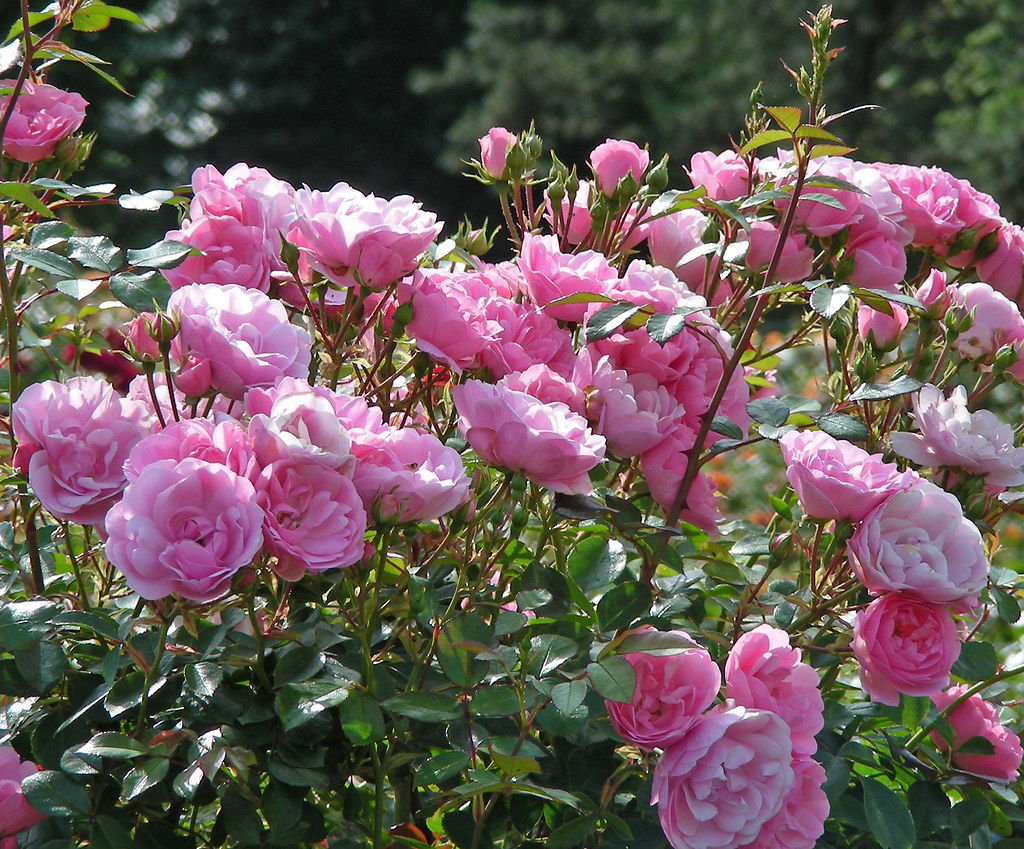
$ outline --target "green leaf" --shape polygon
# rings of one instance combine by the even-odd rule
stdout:
[[[67,665],[63,648],[59,642],[42,640],[35,644],[15,652],[14,655],[16,668],[37,694],[44,695],[58,682],[62,679]]]
[[[170,268],[176,266],[185,258],[191,254],[198,253],[196,249],[181,242],[173,240],[164,240],[142,249],[131,249],[127,251],[127,260],[130,265],[156,269]]]
[[[298,684],[287,684],[280,691],[274,705],[277,714],[286,730],[298,727],[328,709],[339,705],[345,701],[351,688],[351,683],[342,679],[315,681]]]
[[[870,401],[883,400],[914,392],[924,384],[910,376],[904,375],[888,383],[880,384],[870,383],[862,384],[851,394],[849,401]]]
[[[716,433],[730,438],[734,440],[740,441],[745,437],[739,425],[724,417],[715,415],[712,421],[711,430]]]
[[[122,797],[126,802],[135,799],[146,791],[162,782],[166,777],[169,771],[170,762],[167,758],[153,757],[144,760],[138,763],[126,774],[122,784]]]
[[[80,754],[91,754],[106,757],[126,759],[132,759],[146,753],[147,747],[138,741],[124,734],[116,732],[102,732],[95,735],[88,741],[75,750]]]
[[[989,817],[989,806],[987,802],[976,799],[966,799],[953,806],[951,813],[951,821],[953,841],[959,846],[967,846],[971,835],[985,825]]]
[[[760,423],[778,427],[784,425],[790,414],[790,409],[786,403],[776,398],[762,398],[746,403],[746,409],[752,420]]]
[[[217,689],[223,681],[223,669],[215,663],[205,662],[200,662],[186,666],[183,696],[201,705],[208,705],[212,700]]]
[[[11,258],[24,264],[35,268],[54,276],[67,279],[76,278],[78,274],[73,263],[65,257],[49,251],[35,248],[12,248],[7,252]]]
[[[918,836],[925,837],[947,826],[950,818],[950,799],[939,783],[918,780],[909,787],[907,794],[908,805],[914,820]]]
[[[433,692],[419,691],[403,693],[388,699],[382,705],[388,712],[423,722],[433,723],[450,721],[461,715],[461,710],[458,701],[452,697]]]
[[[993,587],[991,591],[999,617],[1010,624],[1016,623],[1020,619],[1021,611],[1020,605],[1015,597],[1009,593],[997,587]]]
[[[68,240],[69,247],[68,256],[86,267],[106,273],[112,273],[122,264],[122,251],[105,236],[94,236],[90,237],[74,236]]]
[[[991,755],[995,753],[994,747],[991,741],[984,737],[978,736],[972,736],[958,745],[955,751],[956,754],[981,755]]]
[[[679,632],[672,632],[652,630],[642,630],[629,633],[613,644],[617,654],[638,653],[657,655],[666,655],[675,654],[682,650],[691,649],[695,646],[693,641]]]
[[[89,833],[89,849],[135,849],[136,845],[127,828],[119,821],[108,815],[100,815],[94,821]]]
[[[649,218],[658,218],[698,206],[701,198],[705,197],[707,193],[706,187],[699,186],[691,190],[685,191],[671,190],[661,194],[652,204],[649,213]]]
[[[730,554],[736,559],[763,556],[767,555],[771,553],[771,538],[768,534],[761,533],[757,534],[750,534],[737,541],[730,549]]]
[[[552,688],[550,695],[552,703],[557,710],[565,716],[571,716],[584,702],[588,689],[586,682],[580,679],[576,679],[560,683]]]
[[[916,830],[911,814],[903,800],[893,791],[877,780],[865,776],[860,778],[864,794],[864,808],[867,820],[872,833],[884,849],[913,849],[916,838]]]
[[[837,439],[853,442],[864,441],[868,438],[869,432],[867,427],[860,420],[848,415],[837,413],[827,413],[817,418],[817,425],[825,433]]]
[[[969,682],[983,681],[995,675],[998,669],[999,659],[995,648],[989,643],[982,641],[970,641],[962,644],[960,654],[951,671],[955,675]]]
[[[424,786],[441,782],[463,771],[469,764],[470,758],[467,752],[456,750],[447,750],[439,753],[429,758],[414,771],[416,781],[418,785]]]
[[[611,631],[627,627],[640,617],[648,613],[653,598],[649,584],[632,581],[616,585],[602,597],[597,606],[597,616],[599,628],[604,631]]]
[[[636,686],[636,676],[632,666],[625,658],[618,656],[613,656],[589,664],[587,668],[587,674],[591,685],[598,694],[610,701],[624,703],[631,703]]]
[[[656,313],[649,318],[646,324],[647,333],[653,341],[663,346],[672,338],[680,333],[686,326],[685,315],[674,312],[670,314]]]
[[[788,141],[792,139],[792,134],[784,130],[766,130],[756,135],[747,142],[738,152],[741,156],[766,145],[777,144],[782,141]]]
[[[499,752],[493,745],[489,745],[488,750],[495,765],[506,775],[513,778],[528,774],[539,774],[542,770],[537,760],[533,758],[519,755],[510,755]]]
[[[6,197],[21,203],[29,209],[46,218],[53,218],[54,214],[33,192],[28,185],[18,182],[0,182],[0,197]]]
[[[50,602],[42,601],[27,601],[25,602],[12,602],[0,606],[0,648],[13,651],[25,648],[37,642],[47,635],[52,626],[52,619],[61,609]]]
[[[800,201],[809,201],[822,204],[836,209],[845,211],[845,207],[840,200],[831,195],[822,193],[811,192],[800,195]]]
[[[568,571],[573,582],[584,592],[609,585],[626,569],[627,558],[624,546],[619,540],[609,539],[596,534],[582,539],[572,550],[567,560]]]
[[[355,745],[364,745],[370,742],[383,739],[385,731],[384,719],[376,700],[364,691],[352,691],[349,695],[338,707],[339,720],[342,730],[349,741]]]
[[[78,278],[80,279],[58,281],[55,285],[56,289],[64,294],[77,300],[81,300],[89,296],[99,288],[104,282],[102,278]]]
[[[493,641],[493,632],[474,611],[457,616],[443,627],[438,636],[436,649],[438,661],[445,675],[454,683],[467,690],[478,684],[486,675],[489,667],[488,661],[477,659],[478,654],[489,649]]]
[[[140,194],[133,191],[118,197],[118,205],[125,209],[146,212],[154,212],[159,210],[163,204],[174,197],[174,192],[167,190],[155,190]],[[171,266],[163,265],[155,265],[145,262],[132,263],[151,267],[167,268]]]
[[[280,687],[289,683],[301,683],[308,682],[323,669],[326,661],[324,654],[314,646],[293,645],[279,655],[274,672],[274,685]]]
[[[39,812],[53,816],[64,817],[77,815],[86,816],[91,812],[92,806],[90,797],[84,787],[61,772],[50,770],[44,770],[22,779],[22,788],[26,801]]]
[[[595,832],[598,818],[596,814],[591,814],[570,821],[553,830],[546,840],[544,845],[550,849],[569,849],[582,843]]]
[[[618,302],[602,309],[588,319],[586,325],[586,342],[594,342],[609,337],[641,310],[641,306],[627,302]]]
[[[532,638],[529,645],[531,655],[530,672],[541,679],[578,654],[580,648],[575,641],[562,635],[554,634],[543,634]]]
[[[171,290],[166,280],[154,270],[141,274],[122,272],[111,277],[109,283],[111,293],[124,305],[139,312],[151,311],[155,309],[165,310]]]
[[[827,319],[834,317],[846,304],[852,296],[852,291],[850,287],[844,284],[833,289],[826,286],[817,287],[812,293],[810,299],[810,306],[817,314]]]
[[[802,116],[802,112],[798,107],[765,107],[765,111],[781,128],[791,134],[799,128]]]
[[[514,690],[508,687],[500,686],[492,686],[476,690],[470,702],[470,713],[476,716],[489,717],[500,717],[517,715],[522,710],[519,698]]]

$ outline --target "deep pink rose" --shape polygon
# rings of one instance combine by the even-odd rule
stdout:
[[[45,509],[58,518],[82,524],[101,525],[107,512],[118,499],[127,483],[122,466],[136,443],[149,433],[156,423],[145,404],[121,398],[105,381],[89,376],[70,378],[66,383],[48,381],[28,386],[12,406],[12,425],[18,445],[12,464],[28,476],[30,485]]]
[[[686,736],[666,749],[654,770],[651,802],[658,805],[659,818],[666,837],[674,849],[733,849],[756,838],[766,823],[779,813],[794,782],[789,727],[773,712],[736,707],[731,709],[710,711],[697,722]]]
[[[224,466],[236,474],[253,479],[259,474],[259,467],[247,434],[242,425],[230,419],[225,419],[216,424],[206,419],[186,419],[179,422],[169,422],[167,427],[146,437],[134,446],[124,464],[124,472],[129,483],[134,482],[147,467],[155,463],[166,460],[180,461],[189,457]]]
[[[899,286],[907,272],[905,231],[899,231],[902,235],[898,238],[894,238],[884,231],[877,229],[861,229],[861,225],[854,225],[850,230],[849,239],[846,245],[846,252],[853,257],[853,266],[849,276],[849,282],[856,286],[893,292],[899,291]]]
[[[587,293],[610,297],[617,283],[617,273],[602,254],[594,251],[582,251],[576,254],[567,254],[560,251],[557,237],[527,234],[524,238],[520,255],[517,261],[524,277],[526,289],[532,302],[543,309],[546,314],[561,321],[580,322],[588,310],[588,303],[568,304],[549,306],[552,302],[572,294]]]
[[[821,431],[790,431],[779,440],[782,454],[787,466],[787,478],[797,494],[801,507],[807,515],[815,519],[834,520],[848,519],[856,523],[889,496],[912,486],[919,478],[915,472],[901,472],[895,465],[883,462],[880,454],[869,455],[866,451],[844,440],[838,440]]]
[[[353,480],[367,513],[378,523],[403,523],[433,520],[457,508],[469,499],[469,482],[458,452],[442,444],[434,435],[407,428],[393,429],[353,446],[356,462]]]
[[[561,403],[545,404],[529,395],[473,380],[453,388],[452,397],[460,416],[459,427],[470,445],[485,462],[522,473],[541,486],[567,494],[589,494],[593,489],[587,472],[604,458],[605,439],[592,433],[585,419]]]
[[[204,216],[194,220],[184,222],[181,230],[168,232],[167,238],[179,241],[201,251],[200,255],[188,257],[176,267],[165,270],[164,275],[174,290],[192,283],[234,284],[268,293],[279,246],[275,247],[260,227],[244,225],[232,216]]]
[[[953,730],[952,753],[953,764],[960,769],[982,777],[1012,783],[1018,778],[1023,756],[1020,738],[1012,730],[1002,725],[996,707],[976,692],[945,716]],[[956,685],[943,692],[930,696],[937,709],[942,710],[967,691],[967,685]],[[994,751],[989,754],[958,752],[959,748],[972,737],[981,737],[991,744]],[[943,751],[949,751],[951,745],[935,731],[931,736],[933,743]]]
[[[648,151],[627,140],[616,140],[608,139],[593,150],[590,155],[590,162],[598,189],[605,195],[611,196],[620,182],[628,173],[638,187],[642,183],[644,174],[650,163],[650,157]]]
[[[801,661],[799,650],[791,647],[788,632],[766,625],[761,625],[737,639],[729,654],[725,669],[726,697],[742,707],[769,710],[779,715],[790,726],[794,754],[812,755],[817,749],[815,736],[823,727],[823,701],[818,688],[819,678],[813,668]]]
[[[902,593],[889,593],[877,599],[855,615],[852,648],[860,666],[861,684],[871,700],[894,706],[898,704],[901,693],[913,696],[929,696],[948,686],[950,669],[959,656],[960,643],[956,625],[946,606],[932,604]]]
[[[60,142],[78,130],[83,123],[88,102],[77,93],[67,92],[52,86],[25,80],[3,134],[2,153],[13,160],[29,163],[37,162],[51,155]],[[0,114],[6,113],[11,95],[0,96]],[[15,80],[2,80],[0,88],[14,88]]]
[[[481,163],[485,172],[495,180],[501,180],[505,172],[507,154],[511,146],[515,141],[515,136],[508,130],[502,127],[492,127],[487,134],[478,140],[481,152]]]
[[[795,778],[792,786],[785,798],[781,810],[765,824],[756,838],[749,843],[743,844],[742,849],[813,849],[818,839],[824,832],[824,825],[830,810],[829,801],[822,787],[826,778],[825,770],[811,757],[794,757],[792,764]]]
[[[339,471],[298,456],[275,462],[264,468],[257,482],[256,500],[265,515],[263,532],[268,550],[278,557],[277,572],[287,580],[297,580],[307,571],[317,572],[352,565],[362,559],[366,517],[361,499],[351,479]]]
[[[480,353],[481,364],[489,369],[496,379],[513,372],[524,371],[534,364],[544,364],[563,376],[571,375],[575,359],[570,335],[555,319],[533,305],[526,303],[521,304],[507,298],[496,297],[483,304],[485,316],[496,325],[494,339]]]
[[[937,387],[928,384],[912,397],[913,417],[919,433],[894,432],[889,439],[896,453],[922,466],[930,467],[937,473],[941,467],[959,469],[965,472],[984,476],[986,487],[999,490],[1024,484],[1024,448],[1015,448],[1013,431],[1009,424],[1001,423],[990,410],[969,411],[966,390],[963,386],[956,386],[947,399]]]
[[[630,652],[622,655],[631,665],[637,676],[632,703],[605,702],[613,728],[625,740],[647,750],[665,748],[686,735],[717,696],[721,683],[721,671],[707,652],[682,631],[669,633],[692,642],[692,648],[663,650],[652,653]]]
[[[898,344],[903,332],[909,321],[909,316],[906,310],[896,304],[890,304],[892,315],[865,305],[858,308],[857,317],[858,336],[862,341],[866,342],[883,351],[893,350]]]
[[[0,750],[0,839],[12,838],[19,833],[28,830],[46,819],[47,815],[36,810],[25,800],[21,785],[22,780],[37,773],[40,768],[32,761],[22,761],[14,748],[9,745],[1,745]],[[17,841],[12,845],[17,846]]]
[[[256,502],[254,484],[223,466],[188,457],[182,461],[165,460],[148,465],[126,489],[123,498],[106,516],[106,558],[124,575],[127,585],[145,599],[157,599],[176,594],[195,601],[209,602],[228,592],[233,575],[250,564],[263,543],[263,511]]]
[[[291,323],[284,305],[257,290],[234,285],[192,284],[172,292],[166,311],[179,322],[181,328],[171,345],[171,360],[189,374],[196,366],[209,366],[210,389],[240,400],[248,388],[272,386],[284,376],[301,377],[308,373],[311,354],[311,342],[307,331]]]

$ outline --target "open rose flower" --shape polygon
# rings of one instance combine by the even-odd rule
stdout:
[[[637,677],[632,701],[628,703],[605,701],[612,727],[624,739],[644,749],[664,748],[685,735],[715,699],[721,685],[721,671],[707,652],[683,632],[668,632],[691,643],[691,648],[658,651],[654,653],[629,652],[622,655],[631,665]]]
[[[704,715],[685,737],[666,749],[655,768],[651,799],[658,807],[659,818],[666,837],[674,849],[734,849],[754,839],[769,820],[778,815],[794,781],[789,727],[773,712],[736,707],[728,710],[715,710]]]
[[[824,832],[824,825],[830,810],[829,801],[822,787],[826,778],[825,770],[812,758],[804,756],[793,758],[794,782],[779,812],[767,822],[754,840],[743,845],[742,849],[813,849],[818,839]]]
[[[650,163],[650,156],[647,150],[641,148],[633,142],[626,140],[616,140],[608,139],[593,150],[590,155],[590,162],[598,189],[604,194],[610,196],[614,193],[620,181],[628,174],[638,186],[642,183],[644,173]]]
[[[855,616],[852,648],[859,663],[861,684],[872,701],[895,706],[901,693],[912,696],[929,696],[948,686],[950,671],[960,652],[960,642],[955,622],[946,607],[928,603],[904,594],[891,593],[878,598]]]
[[[983,777],[1011,783],[1017,779],[1024,756],[1020,739],[1011,729],[1001,724],[996,707],[976,692],[947,714],[946,719],[953,730],[952,751],[952,762],[960,769]],[[938,710],[943,710],[969,689],[964,685],[956,685],[940,693],[933,694],[931,698]],[[958,751],[969,739],[978,737],[986,740],[992,747],[991,753],[974,753]],[[941,750],[950,751],[950,744],[936,731],[931,739]]]
[[[3,133],[2,146],[3,155],[20,162],[30,163],[37,162],[51,155],[61,141],[79,129],[83,123],[88,102],[77,93],[68,92],[46,84],[25,80]],[[11,95],[0,96],[0,116],[7,111]],[[15,80],[2,80],[0,88],[14,88]]]
[[[209,602],[226,593],[236,572],[250,564],[263,543],[263,511],[256,502],[254,484],[221,465],[190,458],[179,461],[165,460],[148,465],[127,488],[123,498],[106,516],[106,558],[124,575],[127,585],[145,599],[159,599],[174,594],[199,602]]]
[[[14,748],[4,744],[0,749],[0,839],[12,838],[19,833],[28,830],[46,819],[46,815],[33,808],[26,800],[23,794],[21,784],[22,780],[38,771],[39,767],[31,761],[22,761]]]

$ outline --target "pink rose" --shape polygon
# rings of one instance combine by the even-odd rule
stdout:
[[[292,391],[281,391],[279,387],[268,412],[251,415],[247,430],[257,457],[262,466],[287,459],[311,461],[350,476],[355,463],[352,453],[352,441],[349,433],[342,423],[330,399],[313,392],[312,388],[300,384]]]
[[[898,344],[903,332],[909,321],[909,316],[906,310],[896,304],[889,304],[892,312],[891,316],[880,310],[876,310],[868,306],[859,306],[857,314],[858,337],[864,342],[869,344],[882,351],[893,350]]]
[[[607,196],[613,195],[621,180],[628,174],[638,187],[642,182],[644,174],[650,163],[650,157],[648,151],[627,140],[616,140],[608,139],[593,150],[590,155],[590,162],[598,189]]]
[[[124,575],[127,585],[145,599],[158,599],[174,594],[199,602],[209,602],[228,592],[233,575],[251,563],[263,543],[263,511],[256,502],[253,483],[222,466],[189,457],[178,462],[167,460],[149,464],[127,488],[123,498],[106,516],[106,558]]]
[[[26,80],[16,100],[8,122],[3,132],[2,151],[3,155],[20,162],[30,163],[37,162],[51,155],[60,142],[78,130],[83,123],[88,102],[78,94],[64,91],[52,86]],[[0,115],[8,110],[11,95],[0,96]],[[16,81],[4,80],[0,82],[0,88],[13,88]]]
[[[990,285],[1013,302],[1020,304],[1024,295],[1024,237],[1024,230],[1011,222],[1003,222],[997,232],[996,244],[991,252],[976,262],[976,271],[979,280]]]
[[[811,757],[794,757],[792,764],[795,778],[779,812],[767,822],[753,841],[742,845],[741,849],[813,849],[818,839],[824,832],[824,825],[830,810],[829,801],[822,787],[826,779],[825,770]]]
[[[951,306],[972,317],[972,324],[957,337],[955,345],[959,353],[967,359],[988,361],[1002,345],[1014,342],[1024,333],[1024,320],[1017,305],[986,283],[977,282],[952,287],[950,291]]]
[[[544,364],[563,376],[571,375],[575,358],[569,333],[553,318],[531,304],[521,304],[506,298],[495,297],[483,305],[485,316],[496,325],[494,338],[479,354],[483,366],[489,369],[496,379],[513,372],[524,371],[534,364]]]
[[[338,471],[300,456],[275,462],[264,468],[256,484],[255,500],[264,513],[263,534],[268,550],[278,557],[277,572],[287,580],[297,580],[307,571],[316,572],[353,565],[362,558],[366,516],[361,499],[351,479]]]
[[[957,768],[985,778],[1012,783],[1017,779],[1024,755],[1019,737],[1008,728],[1001,724],[996,707],[976,692],[944,716],[953,729],[952,760]],[[944,692],[932,694],[931,699],[939,711],[943,710],[968,690],[966,685],[955,685]],[[981,737],[992,745],[993,752],[988,754],[959,752],[961,746],[973,737]],[[950,744],[935,731],[931,736],[933,742],[941,751],[950,751]]]
[[[526,289],[532,302],[543,309],[547,315],[559,320],[574,322],[580,322],[588,310],[588,303],[547,306],[554,301],[573,294],[588,293],[610,297],[617,283],[617,273],[602,254],[592,251],[582,251],[576,254],[561,253],[557,236],[536,236],[528,233],[524,238],[520,255],[517,261],[524,278]]]
[[[806,237],[801,233],[792,230],[786,239],[774,277],[773,282],[791,282],[809,279],[812,269],[814,252],[807,244]],[[770,263],[776,249],[780,232],[777,225],[770,221],[756,220],[751,222],[751,228],[748,238],[748,246],[744,262],[749,269],[762,275]]]
[[[200,255],[188,257],[176,267],[164,271],[164,275],[174,290],[192,283],[233,284],[259,290],[265,293],[269,291],[272,270],[275,266],[279,245],[276,249],[260,227],[243,225],[236,218],[224,216],[204,216],[194,220],[184,222],[181,230],[168,232],[167,238],[179,241],[201,251]]]
[[[37,773],[40,768],[32,761],[22,761],[14,748],[9,745],[1,745],[0,750],[0,839],[12,838],[19,833],[28,830],[46,819],[47,815],[36,810],[25,800],[21,785],[22,780]]]
[[[737,704],[748,708],[769,710],[779,715],[790,727],[794,754],[812,755],[817,749],[815,736],[823,727],[823,701],[818,688],[818,675],[809,665],[801,661],[799,650],[791,647],[789,637],[785,631],[766,625],[761,625],[737,638],[729,654],[725,669],[726,697]]]
[[[528,478],[543,487],[567,494],[589,494],[593,489],[587,472],[604,458],[605,440],[591,431],[585,419],[561,403],[545,404],[529,395],[473,380],[452,388],[452,397],[460,416],[459,427],[470,445],[485,462],[523,473]]]
[[[904,165],[893,165],[876,163],[874,167],[881,171],[888,181],[891,188],[901,199],[904,212],[914,235],[911,244],[917,247],[935,247],[944,246],[953,241],[966,224],[957,214],[960,200],[960,189],[955,178],[940,168]]]
[[[492,127],[484,137],[477,139],[481,150],[481,163],[485,172],[495,180],[501,180],[505,173],[507,153],[516,139],[510,131],[502,127]]]
[[[846,252],[853,257],[853,266],[849,276],[849,282],[856,286],[893,292],[897,292],[907,272],[906,244],[905,237],[895,238],[883,231],[876,229],[863,229],[855,224],[850,229],[849,239],[846,245]]]
[[[156,424],[145,404],[120,398],[107,383],[98,378],[83,376],[69,379],[65,384],[49,381],[28,386],[12,406],[12,425],[18,445],[12,463],[27,476],[32,489],[45,509],[58,518],[82,524],[101,525],[107,512],[119,498],[127,482],[122,467],[131,450]]]
[[[186,419],[179,422],[171,422],[162,430],[147,436],[135,445],[124,464],[124,473],[129,483],[135,482],[144,470],[151,465],[166,460],[171,460],[176,463],[189,457],[224,466],[238,475],[252,479],[260,472],[246,430],[238,423],[229,419],[225,419],[216,424],[205,419]]]
[[[966,388],[956,386],[947,400],[936,386],[926,385],[912,398],[914,421],[920,433],[894,432],[890,438],[892,448],[899,455],[937,472],[942,467],[959,469],[971,474],[984,475],[986,487],[999,490],[1024,484],[1024,448],[1015,448],[1012,428],[1007,424],[1001,423],[990,410],[972,412],[968,409]]]
[[[716,710],[705,714],[686,736],[665,750],[654,771],[651,802],[658,805],[659,818],[666,837],[674,849],[733,849],[756,838],[766,823],[779,813],[795,779],[793,768],[789,729],[783,720],[771,712],[738,707],[727,710]]]
[[[989,568],[981,535],[976,526],[964,516],[959,501],[953,496],[928,481],[921,481],[909,489],[893,494],[864,517],[847,544],[855,574],[874,596],[888,592],[904,592],[934,604],[946,604],[964,599],[973,603],[987,583]]]
[[[563,377],[544,364],[536,364],[521,372],[514,372],[504,376],[497,383],[507,389],[525,393],[545,403],[559,402],[564,404],[574,413],[585,415],[585,404],[584,395],[579,386]]]
[[[172,292],[166,311],[179,322],[181,328],[171,345],[171,360],[189,373],[196,367],[209,366],[210,388],[240,400],[248,388],[274,385],[282,376],[302,377],[308,373],[311,354],[310,336],[306,331],[290,322],[284,305],[257,290],[234,285],[192,284]]]
[[[729,287],[719,279],[719,246],[715,244],[704,244],[703,235],[709,224],[709,219],[697,209],[688,209],[656,219],[649,224],[647,233],[648,245],[652,260],[655,264],[669,268],[693,292],[706,296],[714,306],[720,305],[729,294]]]
[[[780,446],[787,469],[787,477],[805,513],[814,519],[859,521],[886,498],[913,485],[919,478],[915,472],[901,472],[895,465],[883,462],[880,454],[869,455],[866,451],[844,440],[838,440],[821,431],[789,431],[780,440]]]
[[[930,317],[942,317],[946,312],[950,304],[950,296],[946,273],[936,269],[932,269],[927,277],[920,285],[914,293],[914,297],[921,303]]]
[[[367,513],[380,523],[404,523],[430,521],[455,509],[469,500],[469,482],[458,452],[444,445],[434,435],[407,428],[390,430],[352,447],[357,460],[353,480]]]
[[[898,704],[900,693],[915,696],[929,696],[948,686],[950,669],[959,655],[960,643],[956,625],[946,606],[932,604],[900,593],[889,593],[877,599],[855,615],[852,648],[860,666],[861,684],[871,700],[894,706]]]
[[[688,175],[694,187],[705,187],[709,198],[719,201],[731,201],[747,196],[750,192],[750,169],[747,162],[732,149],[717,154],[707,151],[699,152],[692,155]]]
[[[641,467],[652,497],[666,516],[673,505],[688,464],[689,453],[696,434],[684,425],[680,425],[674,431],[641,454]],[[699,470],[689,489],[684,495],[683,508],[680,519],[695,525],[711,535],[717,531],[717,523],[721,517],[718,510],[718,497],[713,479]]]
[[[630,652],[622,655],[631,665],[636,675],[636,683],[631,704],[606,701],[609,718],[617,734],[627,741],[647,750],[666,747],[683,738],[717,696],[721,683],[721,671],[707,652],[682,631],[667,632],[692,643],[692,648],[660,650],[655,653]]]

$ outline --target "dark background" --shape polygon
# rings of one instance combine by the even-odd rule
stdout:
[[[688,186],[682,168],[695,150],[723,150],[740,128],[753,86],[762,80],[769,103],[794,103],[794,92],[779,59],[794,67],[809,62],[806,36],[798,25],[809,5],[791,0],[517,0],[150,0],[121,2],[144,16],[151,30],[116,22],[104,33],[75,35],[78,46],[105,57],[133,97],[124,97],[82,68],[58,68],[51,81],[83,92],[92,103],[86,127],[100,136],[83,181],[112,181],[137,191],[186,183],[194,167],[210,162],[223,169],[238,161],[263,166],[285,181],[325,189],[342,180],[379,195],[411,194],[453,226],[465,211],[478,223],[486,215],[496,219],[496,205],[487,188],[459,176],[460,160],[479,155],[475,140],[494,124],[523,130],[531,121],[564,162],[582,164],[591,147],[609,137],[649,143],[653,155],[671,154],[672,185]],[[834,16],[848,19],[832,43],[847,48],[833,65],[826,99],[832,112],[870,103],[884,108],[857,113],[833,127],[864,159],[940,165],[995,196],[1007,217],[1024,221],[1024,47],[1016,36],[1016,0],[838,0]],[[149,223],[132,216],[124,241],[138,242]]]

